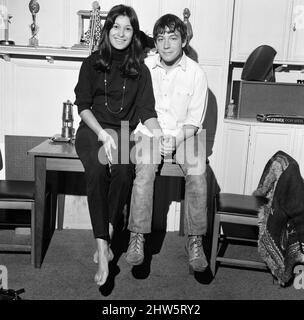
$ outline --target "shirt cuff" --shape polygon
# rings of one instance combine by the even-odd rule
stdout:
[[[191,125],[196,127],[200,129],[202,128],[202,123],[199,121],[197,121],[193,119],[187,119],[184,123],[183,125],[185,126],[186,125]]]

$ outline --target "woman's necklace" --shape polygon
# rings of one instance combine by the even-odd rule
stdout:
[[[117,111],[112,111],[110,107],[108,102],[107,91],[107,85],[108,85],[106,76],[106,72],[104,73],[104,77],[105,95],[105,105],[108,111],[113,114],[118,114],[123,110],[124,106],[123,107],[125,94],[126,88],[126,78],[124,78],[124,81],[122,89],[122,97],[121,106],[119,110]]]

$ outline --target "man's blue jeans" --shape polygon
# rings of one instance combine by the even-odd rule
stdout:
[[[201,137],[197,135],[183,142],[176,151],[175,160],[181,167],[185,175],[185,206],[186,231],[188,235],[205,235],[207,230],[207,193],[206,170],[206,159],[205,140],[198,143]],[[162,160],[156,143],[153,139],[146,136],[141,136],[141,143],[136,145],[136,177],[133,184],[129,222],[128,229],[133,232],[140,233],[151,233],[151,228],[153,201],[153,195],[155,175]]]

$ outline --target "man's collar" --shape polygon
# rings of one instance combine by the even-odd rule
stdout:
[[[180,66],[183,71],[186,71],[187,64],[186,55],[184,51],[182,57],[180,60],[176,66],[176,67]],[[160,60],[161,58],[159,54],[157,54],[155,58],[154,63],[152,67],[154,70],[154,68],[159,67],[164,68],[162,64],[161,65],[161,60]]]

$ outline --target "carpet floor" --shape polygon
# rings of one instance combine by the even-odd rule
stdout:
[[[263,300],[270,299],[299,300],[304,298],[304,289],[296,290],[293,285],[283,288],[273,283],[273,278],[269,272],[220,266],[217,271],[216,276],[213,280],[207,270],[204,275],[189,274],[184,246],[186,237],[180,237],[177,232],[157,233],[147,239],[146,243],[153,243],[147,250],[147,257],[143,265],[133,268],[126,263],[124,256],[128,241],[127,234],[123,233],[116,238],[115,260],[112,264],[109,280],[105,286],[98,288],[93,281],[96,267],[92,259],[95,245],[91,230],[70,230],[66,229],[62,231],[55,231],[41,268],[37,270],[30,265],[30,254],[0,253],[0,265],[5,265],[8,270],[8,285],[10,289],[26,289],[21,298],[28,300],[152,300]],[[246,255],[253,258],[257,256],[257,247],[228,246],[226,255]]]

